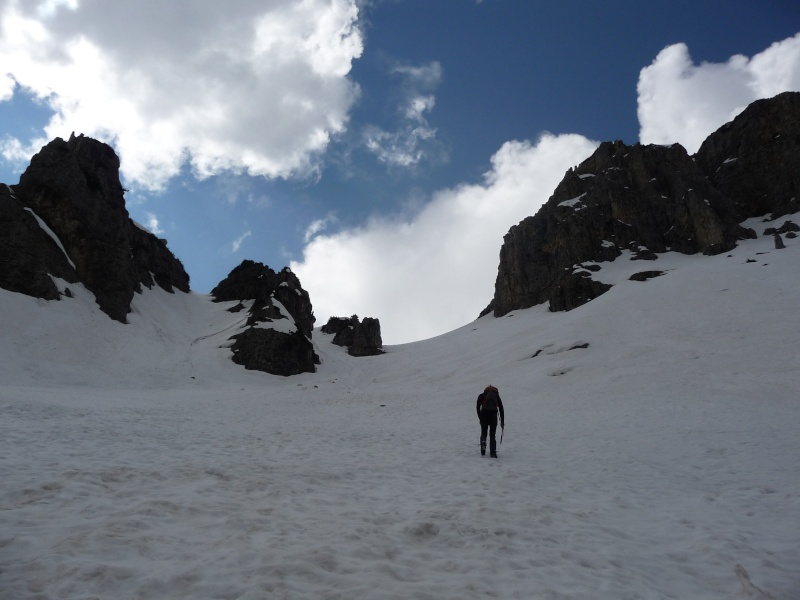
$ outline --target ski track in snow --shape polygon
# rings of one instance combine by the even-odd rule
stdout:
[[[549,314],[542,306],[497,319],[486,317],[442,337],[389,348],[384,356],[353,359],[317,331],[314,338],[323,361],[317,373],[284,378],[246,371],[230,362],[224,343],[242,319],[201,296],[150,291],[139,297],[127,327],[98,314],[87,292],[77,289],[74,300],[47,303],[0,290],[4,332],[0,348],[0,593],[2,599],[111,598],[311,598],[728,599],[748,597],[733,570],[742,563],[758,588],[778,599],[800,598],[800,358],[797,311],[800,294],[800,244],[792,240],[779,252],[762,238],[719,257],[661,256],[655,267],[668,273],[646,282],[627,282],[628,274],[650,268],[651,263],[618,261],[597,273],[618,283],[609,293],[570,313]],[[489,382],[498,386],[508,414],[499,460],[479,456],[475,398]]]

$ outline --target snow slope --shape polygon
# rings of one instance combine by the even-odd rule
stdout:
[[[726,599],[751,597],[800,598],[800,240],[779,251],[768,236],[716,257],[665,255],[654,263],[617,259],[594,276],[617,285],[606,294],[571,313],[550,313],[541,307],[483,319],[434,339],[389,348],[382,357],[351,358],[317,330],[314,339],[323,362],[317,373],[283,378],[245,370],[232,363],[224,343],[244,319],[201,296],[148,291],[136,298],[130,325],[117,324],[98,311],[86,290],[72,287],[77,298],[48,303],[0,290],[0,598],[217,598],[221,599],[308,598]],[[498,461],[479,455],[475,397],[489,382],[499,387],[506,409],[506,429]],[[667,274],[645,282],[627,281],[629,274],[655,268]],[[759,231],[781,223],[749,222]]]

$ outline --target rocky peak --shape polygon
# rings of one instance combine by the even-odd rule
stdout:
[[[171,292],[174,288],[189,292],[189,278],[180,262],[168,250],[164,241],[141,229],[131,220],[125,207],[124,192],[119,177],[119,160],[111,147],[94,139],[73,135],[67,142],[59,138],[46,145],[32,158],[31,163],[6,198],[13,198],[14,202],[6,201],[2,210],[8,216],[15,202],[33,216],[45,234],[37,233],[29,239],[21,239],[18,233],[4,231],[0,236],[0,244],[24,244],[26,267],[19,263],[10,268],[32,270],[37,274],[29,286],[20,281],[7,288],[39,297],[52,297],[48,273],[71,282],[79,281],[94,294],[100,308],[113,319],[125,323],[134,293],[141,290],[141,284],[151,287],[154,283]],[[60,252],[46,249],[54,243]],[[24,221],[31,223],[30,218],[22,215]]]
[[[799,210],[800,189],[800,93],[787,93],[770,100],[755,102],[732,122],[711,135],[695,157],[690,157],[682,146],[626,145],[619,141],[602,143],[594,154],[574,169],[569,170],[547,203],[533,216],[512,227],[503,239],[493,301],[482,314],[492,311],[497,316],[546,302],[553,311],[574,309],[605,292],[610,286],[592,279],[591,272],[599,268],[596,263],[614,260],[626,253],[631,260],[656,260],[659,253],[669,252],[717,254],[732,249],[738,240],[756,235],[738,225],[745,219],[769,213],[778,216]]]

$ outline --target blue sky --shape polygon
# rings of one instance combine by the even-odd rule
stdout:
[[[800,88],[800,6],[796,1],[635,2],[484,0],[272,0],[106,2],[102,0],[0,0],[0,181],[14,184],[30,158],[47,140],[79,132],[111,143],[120,155],[130,216],[164,238],[189,271],[194,291],[206,293],[245,258],[262,262],[277,270],[290,264],[310,294],[319,326],[331,315],[379,317],[387,344],[431,337],[472,321],[491,299],[503,233],[545,202],[566,169],[589,155],[598,141],[620,139],[628,143],[682,143],[692,153],[703,138],[755,99]]]

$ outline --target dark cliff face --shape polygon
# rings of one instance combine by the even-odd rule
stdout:
[[[493,311],[496,316],[549,301],[550,310],[572,310],[605,292],[610,287],[591,278],[592,263],[614,260],[628,250],[632,260],[654,260],[663,252],[718,254],[731,249],[741,239],[755,235],[739,225],[744,219],[769,213],[776,216],[798,211],[800,188],[800,93],[791,93],[755,103],[730,124],[711,135],[694,158],[680,146],[627,146],[621,142],[603,143],[590,158],[568,172],[546,204],[535,215],[512,227],[503,240],[493,301],[482,314]]]
[[[73,283],[78,282],[78,276],[74,268],[58,244],[41,226],[34,215],[19,201],[11,188],[5,185],[0,185],[0,287],[47,300],[56,300],[60,298],[60,293],[51,276]]]
[[[709,136],[702,145],[695,157],[698,164],[715,187],[732,201],[737,221],[770,213],[775,218],[797,212],[800,208],[800,92],[785,92],[773,98],[754,102],[732,121]]]
[[[302,287],[299,280],[288,267],[277,273],[266,265],[246,259],[210,292],[215,302],[253,300],[247,316],[244,330],[231,338],[235,341],[231,347],[234,354],[233,361],[249,369],[285,376],[314,371],[320,360],[314,351],[311,339],[315,319],[309,295]],[[288,332],[291,326],[283,327],[289,320],[293,320],[295,331]],[[241,303],[235,308],[242,309]]]
[[[131,221],[129,228],[130,253],[140,282],[147,287],[151,288],[156,285],[169,292],[176,290],[188,293],[190,290],[189,277],[180,261],[168,250],[166,241],[157,237]]]
[[[57,139],[45,146],[33,159],[17,185],[12,187],[14,200],[40,218],[62,244],[64,250],[57,253],[47,250],[47,246],[55,244],[50,235],[32,231],[12,234],[13,243],[27,246],[28,265],[18,262],[9,266],[11,270],[24,270],[39,274],[34,279],[40,283],[30,286],[15,284],[6,289],[41,297],[53,298],[52,290],[43,291],[41,273],[48,273],[71,282],[81,281],[95,296],[99,307],[113,319],[125,323],[134,293],[141,290],[141,284],[151,287],[156,283],[171,293],[174,288],[189,292],[189,278],[180,262],[171,253],[164,242],[138,227],[129,219],[119,178],[119,160],[111,147],[90,138],[72,136],[68,141]],[[6,214],[11,210],[8,206],[3,209]]]

